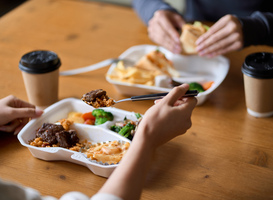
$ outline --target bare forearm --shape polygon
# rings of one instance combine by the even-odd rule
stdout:
[[[152,147],[151,149],[149,145],[144,144],[144,139],[139,139],[132,143],[128,151],[125,156],[122,160],[119,167],[116,169],[107,181],[103,186],[99,192],[104,193],[108,193],[113,194],[125,200],[128,199],[132,200],[140,198],[142,189],[145,181],[146,176],[150,163],[153,153]]]

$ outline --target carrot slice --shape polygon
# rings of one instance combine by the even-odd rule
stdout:
[[[214,82],[215,81],[209,81],[202,84],[204,90],[208,90],[210,88]]]
[[[95,120],[90,119],[86,119],[84,123],[85,124],[94,125],[95,124]]]
[[[84,120],[90,119],[93,120],[97,119],[92,115],[92,112],[86,112],[88,113],[84,113],[83,112],[82,117]]]

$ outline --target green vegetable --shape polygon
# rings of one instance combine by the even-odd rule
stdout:
[[[110,131],[111,130],[118,133],[122,128],[122,127],[114,125],[110,127]]]
[[[114,118],[112,113],[111,112],[107,112],[102,109],[96,109],[92,111],[92,115],[96,118],[95,123],[95,125],[99,125],[105,123],[107,121],[112,121],[113,119]]]
[[[131,131],[135,129],[135,125],[131,124],[132,123],[128,123],[117,133],[125,137],[129,137],[131,135]]]
[[[107,121],[110,121],[106,118],[96,118],[95,123],[95,125],[99,125],[103,124]]]
[[[199,92],[204,92],[205,91],[202,86],[202,85],[196,82],[191,82],[193,83],[189,83],[189,90],[197,90]]]
[[[137,113],[135,113],[136,118],[138,119],[142,117],[141,114]]]
[[[206,30],[207,32],[210,28],[210,27],[201,23],[200,21],[195,21],[193,25],[197,27],[199,26],[203,26]]]
[[[199,21],[195,21],[193,24],[193,26],[198,26],[196,27],[201,26],[202,26],[202,23]]]
[[[207,32],[210,28],[210,27],[206,25],[203,25],[203,26],[206,30]]]

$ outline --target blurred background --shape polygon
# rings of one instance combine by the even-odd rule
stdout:
[[[15,8],[27,0],[0,0],[0,17]],[[93,1],[109,3],[125,6],[131,6],[131,0],[84,0],[87,1]],[[184,0],[178,0],[180,1],[174,0],[165,0],[165,2],[169,3],[179,11],[183,13],[183,12],[185,5]]]

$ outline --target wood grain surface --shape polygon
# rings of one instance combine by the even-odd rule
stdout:
[[[246,110],[243,82],[241,67],[245,57],[252,52],[263,51],[273,52],[273,48],[262,46],[257,46],[224,55],[230,60],[230,70],[226,78],[220,86],[212,93],[204,104],[195,108],[192,117],[193,126],[186,134],[171,141],[158,149],[152,166],[149,172],[144,190],[141,199],[185,199],[189,200],[204,199],[254,199],[273,199],[273,118],[256,118],[249,115]],[[21,73],[18,66],[21,56],[27,52],[40,49],[51,50],[58,54],[62,62],[61,71],[87,66],[105,59],[117,57],[131,46],[143,44],[154,44],[148,39],[146,27],[131,8],[108,4],[74,0],[29,0],[11,12],[0,18],[0,99],[11,94],[28,101]],[[2,179],[13,181],[38,190],[44,195],[50,195],[58,197],[67,192],[76,190],[91,196],[97,192],[106,179],[95,175],[87,168],[76,164],[61,161],[47,162],[33,157],[27,148],[23,147],[15,136],[5,133],[0,134],[0,175]],[[59,100],[70,97],[80,98],[84,93],[93,89],[104,88],[113,99],[126,98],[117,92],[113,86],[106,81],[105,77],[108,67],[91,72],[67,77],[60,77],[59,90]],[[125,110],[143,113],[152,105],[152,100],[143,102],[129,102],[118,104],[117,107]]]

